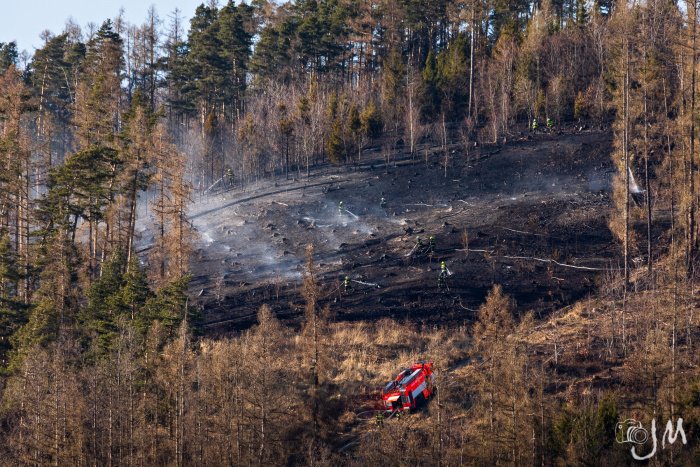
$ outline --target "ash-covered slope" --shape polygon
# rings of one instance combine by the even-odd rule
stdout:
[[[193,262],[193,291],[200,305],[205,326],[213,332],[246,327],[254,322],[256,309],[265,302],[282,318],[296,319],[301,313],[300,289],[307,245],[314,244],[318,277],[324,288],[322,304],[329,303],[337,319],[377,319],[385,316],[430,322],[469,319],[493,284],[500,283],[517,301],[520,309],[547,312],[584,296],[595,288],[596,279],[618,261],[606,218],[612,174],[610,159],[611,136],[607,133],[580,133],[539,136],[497,148],[481,148],[467,156],[459,146],[449,147],[450,161],[445,172],[441,153],[434,151],[413,160],[407,156],[386,167],[381,160],[368,160],[358,167],[324,168],[290,181],[278,180],[217,195],[195,204],[190,212],[201,237]],[[419,235],[427,246],[430,234],[437,239],[434,255],[416,255],[415,247]],[[444,289],[437,288],[441,260],[450,272]],[[349,276],[351,289],[346,293],[343,278]]]

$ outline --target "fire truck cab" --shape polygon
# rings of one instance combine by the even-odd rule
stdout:
[[[433,382],[432,362],[427,363],[419,362],[414,364],[410,367],[400,372],[395,379],[386,385],[382,392],[382,398],[385,408],[392,411],[401,411],[414,409],[418,407],[431,397],[434,391]]]

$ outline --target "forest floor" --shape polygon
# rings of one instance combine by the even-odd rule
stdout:
[[[612,144],[610,132],[572,130],[520,138],[501,146],[481,146],[466,154],[462,145],[449,145],[447,171],[442,148],[419,147],[420,159],[404,155],[386,164],[378,150],[367,151],[357,166],[317,168],[308,176],[296,172],[292,175],[202,198],[192,206],[190,215],[200,235],[192,263],[192,285],[206,334],[219,334],[250,327],[261,304],[267,304],[282,320],[294,325],[303,312],[301,290],[308,244],[314,244],[315,274],[323,289],[321,305],[329,304],[336,321],[374,320],[385,317],[427,324],[471,321],[493,284],[498,284],[517,301],[518,311],[532,310],[541,318],[594,292],[602,279],[619,266],[619,251],[608,228],[606,215],[611,204],[611,183],[614,170],[610,158]],[[435,254],[418,255],[414,248],[419,235],[427,246],[429,235],[436,236]],[[438,289],[438,277],[443,259],[450,273],[445,290]],[[353,281],[347,294],[342,282],[346,275]],[[342,200],[347,211],[338,212]]]

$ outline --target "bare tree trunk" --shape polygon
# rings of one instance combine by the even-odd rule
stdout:
[[[649,161],[648,138],[648,109],[647,105],[648,99],[648,84],[646,58],[646,48],[645,46],[644,85],[644,144],[645,170],[646,204],[647,230],[647,262],[648,272],[651,276],[653,272],[652,230],[651,190],[649,179]]]
[[[289,136],[285,134],[285,177],[288,181],[289,177]]]
[[[511,366],[512,374],[511,382],[512,386],[512,430],[513,435],[512,442],[512,447],[513,465],[521,465],[518,461],[518,456],[517,441],[519,434],[517,427],[517,416],[518,398],[516,388],[517,387],[516,376],[517,364],[516,366],[514,361]]]
[[[448,156],[447,147],[447,138],[446,127],[445,114],[443,111],[442,116],[442,145],[444,157],[444,178],[447,178]]]
[[[474,58],[475,36],[475,18],[476,0],[472,0],[471,17],[470,52],[470,61],[469,80],[468,103],[468,110],[467,114],[470,119],[472,115],[473,81],[474,83]]]
[[[133,244],[135,233],[136,213],[138,196],[137,195],[138,176],[139,174],[138,169],[134,172],[130,194],[130,208],[128,221],[127,242],[127,270],[128,270],[132,254],[133,254]]]
[[[495,459],[494,447],[495,431],[495,365],[494,358],[496,357],[492,354],[490,357],[490,369],[489,400],[489,415],[490,439],[490,459]]]
[[[671,370],[671,406],[669,412],[672,419],[674,417],[675,409],[676,385],[676,360],[677,320],[678,277],[677,272],[675,223],[675,184],[674,163],[668,125],[668,103],[665,79],[663,79],[664,106],[666,118],[665,125],[666,147],[667,155],[669,162],[669,184],[671,211],[671,226],[670,230],[671,236],[671,256],[673,264],[673,300],[672,311],[673,315],[672,322],[672,340],[671,345],[672,349]]]
[[[629,243],[630,205],[630,183],[629,142],[629,91],[630,71],[629,42],[625,35],[624,45],[625,51],[625,73],[623,91],[623,150],[625,177],[624,226],[624,272],[623,295],[622,320],[622,344],[624,350],[626,345],[626,317],[627,295],[629,287],[629,251],[630,247]]]
[[[695,220],[696,203],[695,192],[695,115],[697,52],[696,48],[697,36],[697,0],[693,0],[692,5],[692,16],[689,12],[689,20],[692,20],[692,30],[691,89],[690,135],[689,135],[690,152],[688,173],[689,175],[689,189],[690,203],[688,215],[687,262],[688,273],[689,277],[693,275],[693,264],[695,255],[696,243]]]
[[[60,445],[60,429],[59,431],[60,424],[59,420],[60,416],[60,398],[59,379],[58,368],[53,368],[54,376],[54,410],[55,410],[54,417],[54,441],[54,454],[53,465],[57,467],[60,463],[59,459]],[[53,364],[57,366],[56,358],[55,355]],[[60,351],[56,352],[60,354]]]
[[[625,175],[625,191],[624,214],[625,222],[624,237],[624,285],[626,291],[629,286],[629,228],[630,206],[629,198],[630,196],[630,183],[629,138],[629,88],[630,72],[629,43],[625,39],[625,72],[623,96],[623,117],[624,121],[623,140],[623,151]]]
[[[104,242],[101,253],[99,277],[102,277],[102,268],[101,266],[106,260],[110,244],[111,234],[112,236],[111,225],[112,219],[106,217],[105,222],[105,235]],[[106,209],[106,212],[110,212],[114,202],[113,190],[116,176],[116,168],[113,164],[111,167],[112,175],[110,179],[108,187],[109,199]]]
[[[260,443],[258,453],[258,463],[260,466],[264,465],[264,458],[266,439],[267,417],[267,413],[264,400],[261,406],[260,429]],[[264,370],[262,373],[262,382],[261,386],[267,395],[266,378],[266,374]],[[265,352],[268,350],[266,348]]]
[[[411,157],[413,159],[415,152],[415,133],[414,122],[413,89],[413,84],[411,79],[412,75],[412,54],[409,58],[408,62],[406,79],[407,91],[408,95],[409,127],[410,151]]]
[[[29,282],[26,276],[29,270],[29,256],[28,252],[29,230],[29,193],[30,187],[29,172],[29,153],[21,155],[23,159],[20,174],[19,187],[18,222],[18,239],[19,241],[18,252],[21,263],[21,267],[23,274],[20,284],[20,293],[24,303],[29,303]]]
[[[109,392],[108,399],[108,465],[111,467],[113,464],[113,449],[114,445],[113,436],[113,394],[112,389],[110,384],[107,392]]]
[[[438,467],[442,465],[443,443],[442,415],[441,406],[440,402],[442,389],[437,392],[437,401],[436,399],[437,407],[437,420],[438,440],[437,463]]]

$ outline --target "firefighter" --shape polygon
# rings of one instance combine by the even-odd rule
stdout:
[[[438,278],[438,289],[442,289],[446,288],[446,279],[448,275],[448,274],[445,261],[441,261],[440,270],[440,272]]]
[[[547,124],[547,128],[550,130],[552,129],[554,124],[552,119],[548,117],[546,123]]]
[[[233,172],[231,168],[228,168],[226,173],[226,177],[228,186],[232,186],[233,184]]]
[[[344,203],[341,199],[338,206],[339,216],[343,216],[342,215],[345,210],[344,205]]]
[[[345,276],[343,283],[345,294],[349,293],[351,289],[351,283],[349,277],[350,276]]]
[[[384,197],[382,197],[380,203],[380,208],[385,209],[387,204],[386,201]]]
[[[430,235],[429,240],[429,248],[431,253],[434,253],[436,248],[436,240],[434,235]]]
[[[424,253],[425,247],[423,241],[420,236],[418,236],[416,242],[416,244],[414,248],[416,256],[417,255],[421,255]]]
[[[533,132],[536,131],[537,131],[538,126],[537,119],[535,118],[533,118],[532,124],[532,128],[531,126]]]
[[[384,417],[384,416],[382,412],[378,412],[380,413],[377,413],[375,418],[376,420],[377,425],[383,425]]]

